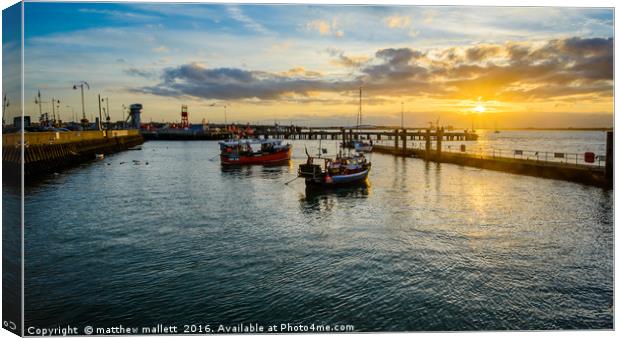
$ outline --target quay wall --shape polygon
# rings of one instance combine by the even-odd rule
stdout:
[[[24,155],[23,160],[25,176],[32,176],[52,172],[88,160],[94,159],[95,154],[109,154],[125,150],[143,143],[144,141],[138,130],[112,130],[108,131],[46,132],[24,133]],[[21,150],[21,137],[19,133],[3,135],[2,157],[3,161],[3,177],[20,176],[22,163]]]
[[[562,180],[606,188],[613,188],[613,179],[606,177],[606,172],[604,168],[579,164],[563,163],[556,163],[532,160],[520,159],[516,159],[459,153],[447,152],[426,151],[422,149],[408,149],[396,148],[391,146],[375,145],[373,148],[373,152],[390,154],[398,156],[402,156],[420,158],[429,161],[467,166],[518,174],[553,179]]]

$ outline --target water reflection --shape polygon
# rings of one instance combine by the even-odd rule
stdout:
[[[260,177],[270,179],[281,179],[282,175],[291,171],[292,165],[291,161],[277,165],[265,165],[261,166]]]
[[[324,189],[317,187],[313,187],[307,186],[305,190],[305,195],[300,200],[301,209],[306,213],[323,212],[331,210],[337,203],[342,203],[344,204],[353,200],[363,198],[368,198],[371,191],[371,186],[368,180],[352,186]]]
[[[251,177],[254,173],[258,173],[260,177],[272,179],[278,179],[282,177],[282,175],[291,171],[293,167],[292,160],[275,164],[255,165],[221,165],[221,171],[224,176],[229,176],[241,178],[246,177]]]
[[[226,176],[236,178],[250,177],[252,176],[254,167],[252,166],[221,166],[221,170],[222,176]]]

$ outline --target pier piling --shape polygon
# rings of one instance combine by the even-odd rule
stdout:
[[[444,129],[442,128],[437,128],[436,135],[437,133],[437,138],[436,140],[437,144],[436,155],[439,160],[441,158],[442,146],[442,142]]]
[[[399,143],[399,133],[398,129],[395,129],[394,132],[394,145],[395,151],[397,151],[398,153]]]
[[[431,147],[430,131],[431,130],[427,129],[424,137],[425,141],[425,158],[427,158],[428,159],[430,157]]]

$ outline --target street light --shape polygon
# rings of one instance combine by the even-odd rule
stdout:
[[[72,106],[68,105],[64,106],[67,108],[70,108],[71,110],[72,123],[73,122],[75,122],[76,116],[75,118],[74,108]]]
[[[404,129],[404,102],[401,102],[401,129]]]
[[[104,98],[101,98],[100,101],[103,102],[105,101],[106,103],[106,107],[103,107],[104,115],[106,118],[106,129],[110,129],[110,119],[109,102],[108,97]]]
[[[60,109],[59,111],[60,100],[56,99],[52,97],[52,103],[51,101],[53,116],[54,125],[55,127],[57,123],[56,116],[56,110],[58,110],[58,120],[61,120],[60,115]]]
[[[215,103],[208,105],[212,107],[217,107],[219,106],[224,108],[224,124],[227,125],[227,107],[231,105],[230,104],[218,105]]]
[[[73,87],[74,91],[75,89],[76,91],[79,86],[81,90],[81,100],[83,117],[81,122],[83,123],[81,124],[85,124],[89,121],[86,118],[85,111],[84,92],[84,86],[86,86],[88,90],[90,88],[89,84],[85,81],[81,81],[77,84],[74,84]]]

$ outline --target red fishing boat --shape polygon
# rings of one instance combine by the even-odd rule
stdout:
[[[282,144],[282,140],[270,139],[263,140],[257,139],[240,139],[238,140],[220,141],[219,143],[221,152],[220,157],[222,165],[242,165],[265,164],[276,164],[285,163],[291,159],[292,147],[290,144]]]

